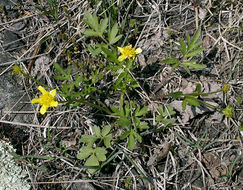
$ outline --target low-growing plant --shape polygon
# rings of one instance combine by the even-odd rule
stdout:
[[[229,89],[228,86],[230,85],[224,85],[222,89],[217,91],[205,93],[202,92],[202,89],[200,84],[197,84],[195,92],[187,94],[184,94],[184,93],[180,91],[171,93],[167,96],[169,96],[173,98],[183,98],[182,105],[183,110],[185,111],[186,107],[188,104],[192,106],[199,107],[200,105],[200,103],[212,108],[221,110],[221,108],[217,107],[206,102],[200,99],[200,97],[207,97],[209,95],[218,93],[222,92],[226,93]]]
[[[64,68],[58,63],[53,63],[55,70],[54,78],[60,85],[58,90],[48,87],[24,72],[16,65],[13,69],[19,75],[23,75],[31,79],[43,87],[41,87],[42,96],[38,99],[34,99],[33,103],[38,103],[42,105],[41,114],[45,113],[49,107],[56,107],[59,103],[54,100],[56,92],[66,100],[61,102],[68,107],[72,105],[74,108],[83,104],[96,108],[105,113],[110,117],[115,118],[115,122],[121,132],[118,136],[117,131],[112,128],[113,125],[101,127],[95,126],[92,129],[92,134],[82,134],[79,142],[82,146],[77,155],[77,159],[84,160],[84,166],[87,167],[89,172],[93,173],[99,170],[118,154],[121,150],[112,146],[118,142],[126,141],[128,150],[134,151],[137,143],[142,143],[144,133],[150,130],[153,132],[146,117],[148,116],[148,106],[137,105],[133,100],[126,101],[123,95],[128,95],[131,91],[140,86],[133,72],[138,65],[135,61],[135,56],[143,51],[139,48],[136,49],[129,45],[121,47],[118,45],[123,37],[118,25],[105,16],[100,20],[95,13],[85,12],[84,22],[88,26],[82,32],[86,39],[92,39],[92,44],[87,44],[87,48],[92,56],[100,58],[105,61],[90,72],[86,72],[78,71],[76,75],[72,76],[71,71],[71,67]],[[172,70],[178,67],[183,67],[190,75],[192,69],[203,69],[207,66],[197,63],[197,58],[204,48],[199,46],[203,43],[199,41],[200,35],[200,28],[195,33],[191,39],[188,34],[185,41],[180,39],[178,47],[182,56],[177,57],[171,56],[161,62],[172,65]],[[217,109],[221,109],[202,101],[201,97],[205,97],[211,94],[222,92],[227,93],[231,87],[224,84],[223,89],[218,91],[207,93],[202,92],[202,88],[199,83],[196,88],[195,92],[188,94],[181,92],[173,92],[168,95],[173,98],[183,98],[182,105],[184,111],[187,105],[196,106],[203,104]],[[113,105],[107,106],[95,95],[101,94],[98,88],[99,82],[105,79],[103,70],[107,70],[112,79],[108,81],[111,84],[113,92],[120,95],[119,108]],[[160,123],[165,127],[174,125],[175,120],[174,115],[176,114],[172,106],[164,105],[157,108],[157,113],[155,120]],[[50,5],[50,9],[46,11],[41,9],[44,13],[51,15],[57,20],[58,18],[58,0],[47,0]],[[191,141],[181,137],[180,139],[185,143],[195,148],[202,147],[201,140],[197,142]],[[229,105],[221,112],[227,117],[232,117],[234,110]],[[48,93],[43,86],[52,90]],[[68,59],[72,58],[70,53]],[[129,185],[130,181],[125,182]],[[116,135],[116,139],[112,138]],[[129,161],[132,162],[126,155]],[[96,3],[98,1],[91,1]]]
[[[197,60],[192,58],[198,57],[197,56],[205,49],[202,47],[198,47],[203,43],[202,41],[198,41],[199,39],[201,30],[199,28],[195,33],[191,39],[187,33],[186,37],[186,41],[185,41],[182,39],[179,40],[179,44],[180,44],[178,47],[182,55],[180,56],[182,57],[177,58],[173,56],[170,56],[170,58],[164,60],[161,62],[172,65],[172,69],[174,69],[180,66],[181,66],[190,74],[191,74],[190,69],[202,69],[206,68],[206,65],[200,64],[196,64]]]
[[[85,166],[86,166],[97,167],[88,169],[90,173],[94,173],[101,165],[102,162],[106,161],[107,147],[108,149],[111,145],[112,135],[110,132],[111,128],[110,126],[106,126],[101,130],[98,126],[94,126],[93,129],[94,135],[85,135],[87,134],[82,135],[81,140],[80,138],[80,143],[85,143],[79,151],[78,155],[77,153],[77,158],[81,160],[86,159],[87,159],[84,165]]]
[[[173,107],[168,105],[166,107],[165,105],[163,109],[163,107],[158,107],[157,110],[159,113],[156,117],[156,121],[159,122],[161,122],[164,126],[165,127],[170,126],[168,125],[173,125],[175,121],[173,118],[170,117],[176,114],[176,113],[173,109]]]
[[[120,100],[120,104],[119,109],[113,106],[111,106],[112,114],[113,116],[117,116],[118,117],[118,121],[117,122],[118,126],[124,129],[125,131],[120,137],[121,140],[128,138],[128,147],[131,151],[135,148],[136,142],[137,141],[142,144],[142,138],[139,133],[149,128],[149,124],[145,121],[141,121],[141,116],[145,116],[147,112],[147,106],[142,107],[138,106],[135,105],[134,102],[124,102],[123,98],[123,94],[122,93]]]

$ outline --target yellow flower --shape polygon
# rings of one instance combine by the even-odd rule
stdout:
[[[39,85],[38,90],[40,90],[42,94],[39,99],[34,98],[31,103],[33,104],[38,103],[42,106],[40,110],[40,112],[42,115],[45,114],[45,113],[49,107],[56,107],[58,106],[58,102],[56,101],[54,101],[56,93],[56,90],[55,89],[49,92],[45,90],[41,85],[40,87]]]
[[[137,48],[136,51],[133,47],[132,49],[132,45],[128,45],[130,46],[125,46],[124,48],[118,47],[118,49],[122,55],[118,57],[118,59],[120,62],[125,60],[126,58],[130,59],[131,57],[134,61],[136,54],[138,54],[142,52],[142,49],[141,48]]]

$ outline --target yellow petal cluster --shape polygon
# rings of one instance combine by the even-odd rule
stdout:
[[[141,48],[137,48],[136,51],[133,47],[132,49],[132,45],[128,45],[130,46],[126,46],[122,48],[120,47],[118,47],[119,52],[120,50],[121,56],[118,57],[118,61],[120,61],[120,62],[125,60],[126,59],[131,59],[131,57],[134,61],[136,54],[138,54],[142,52],[142,49]]]
[[[45,90],[41,85],[40,87],[39,85],[38,90],[40,90],[42,94],[39,99],[35,98],[33,99],[31,103],[33,104],[38,103],[42,106],[40,110],[40,112],[42,115],[46,113],[47,109],[50,107],[57,107],[59,102],[55,101],[56,90],[55,89],[49,92]]]

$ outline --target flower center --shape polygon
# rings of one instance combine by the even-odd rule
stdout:
[[[50,105],[50,104],[53,100],[54,99],[53,96],[50,95],[50,94],[47,94],[40,96],[41,102],[39,102],[43,105]]]
[[[129,47],[125,47],[124,52],[123,52],[126,57],[134,57],[135,55],[135,50],[133,48]]]

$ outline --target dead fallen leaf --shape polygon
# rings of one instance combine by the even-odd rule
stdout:
[[[163,145],[162,149],[155,149],[153,154],[152,157],[151,155],[147,164],[148,166],[155,165],[160,161],[166,157],[169,151],[170,147],[170,143],[166,142]]]
[[[188,105],[187,104],[186,109],[187,110],[183,111],[182,106],[182,101],[175,100],[169,104],[176,110],[181,113],[182,117],[182,123],[185,124],[191,119],[195,117],[200,114],[202,114],[209,111],[213,111],[213,109],[212,108],[203,106],[203,105],[199,107],[196,107]],[[205,102],[217,107],[218,105],[217,103],[213,102],[205,101]]]

